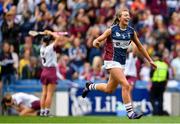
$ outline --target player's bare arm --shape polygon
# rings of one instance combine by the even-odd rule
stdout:
[[[53,36],[55,40],[54,41],[54,45],[56,46],[64,44],[59,42],[64,42],[65,40],[63,34],[58,34],[57,32],[53,32],[49,30],[45,30],[44,32],[45,34]]]
[[[104,41],[111,33],[111,29],[110,28],[108,29],[101,35],[93,41],[93,46],[97,48],[99,48],[102,41]]]
[[[150,56],[149,55],[140,42],[139,38],[138,37],[136,32],[134,30],[134,36],[133,41],[136,45],[137,47],[140,52],[141,54],[142,52],[142,54],[154,68],[158,68],[157,67],[154,63]]]

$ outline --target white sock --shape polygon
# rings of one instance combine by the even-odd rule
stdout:
[[[45,111],[45,109],[41,109],[40,112],[40,116],[43,116]]]
[[[88,88],[90,89],[88,90],[96,90],[96,88],[97,84],[93,84],[95,83],[91,84],[90,84]]]
[[[50,111],[49,108],[45,108],[44,116],[45,114],[45,116],[49,115]]]
[[[133,112],[134,114],[132,103],[128,103],[126,104],[125,105],[125,106],[127,113],[129,117],[132,116]]]

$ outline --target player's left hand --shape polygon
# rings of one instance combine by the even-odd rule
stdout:
[[[151,61],[149,62],[154,69],[157,69],[157,65],[153,62],[155,61]]]

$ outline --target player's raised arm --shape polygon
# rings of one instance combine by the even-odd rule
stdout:
[[[154,68],[158,68],[157,67],[154,63],[150,56],[149,55],[140,42],[139,38],[138,37],[136,32],[134,30],[134,34],[133,41],[136,45],[138,49],[141,53],[148,61]]]
[[[106,39],[111,33],[111,29],[109,27],[105,32],[93,41],[93,46],[97,48],[101,47],[100,46],[100,43]]]
[[[55,40],[54,41],[54,45],[58,45],[61,44],[61,43],[58,42],[62,42],[63,45],[63,42],[66,40],[68,40],[63,36],[68,34],[66,33],[68,32],[54,32],[47,30],[44,31],[45,34],[53,36]]]

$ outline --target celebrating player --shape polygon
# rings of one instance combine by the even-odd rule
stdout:
[[[37,97],[36,96],[24,93],[17,93],[10,95],[12,94],[8,93],[3,97],[1,104],[2,102],[2,106],[5,111],[8,107],[10,107],[14,109],[18,112],[20,116],[35,116],[37,115],[39,110],[40,110],[40,99]]]
[[[125,8],[121,8],[117,14],[112,27],[106,30],[103,34],[93,41],[93,46],[99,48],[102,42],[106,39],[105,49],[104,64],[105,69],[109,70],[110,75],[108,83],[101,83],[97,84],[90,82],[91,81],[86,82],[86,86],[83,91],[82,96],[83,98],[87,96],[88,92],[92,90],[98,90],[107,93],[112,93],[117,87],[120,84],[122,88],[122,94],[123,102],[124,102],[129,119],[139,119],[142,115],[135,112],[134,113],[130,92],[130,85],[127,80],[125,76],[123,71],[124,69],[126,59],[126,55],[127,49],[132,40],[136,45],[141,54],[145,57],[152,66],[156,68],[156,66],[153,61],[150,57],[147,52],[143,47],[139,40],[136,33],[132,27],[128,26],[128,23],[130,19],[129,9]]]
[[[43,70],[41,74],[42,91],[41,100],[41,107],[40,116],[49,116],[50,110],[51,105],[52,101],[53,94],[56,88],[57,80],[58,79],[56,73],[57,59],[56,50],[58,47],[59,46],[63,44],[64,42],[65,41],[63,36],[61,35],[65,35],[63,33],[59,34],[55,32],[52,32],[47,30],[40,34],[44,34],[42,40],[42,45],[40,50],[40,54],[42,61],[43,66]]]

